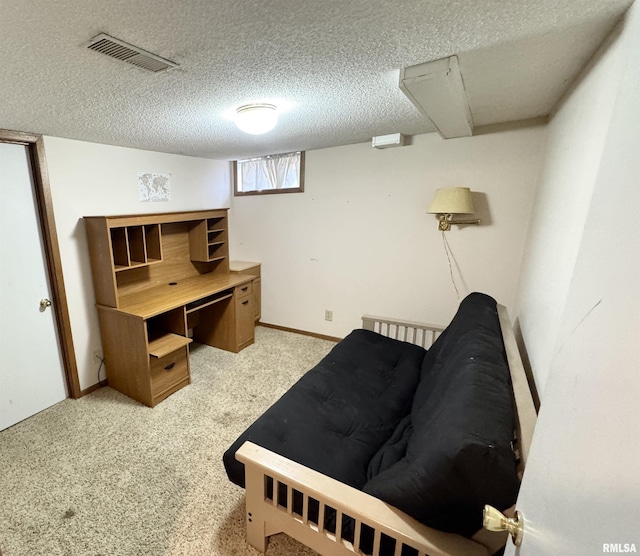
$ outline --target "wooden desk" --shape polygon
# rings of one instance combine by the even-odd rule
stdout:
[[[190,382],[188,345],[193,340],[236,353],[254,342],[253,274],[229,272],[227,215],[226,208],[221,210],[134,216],[85,217],[108,382],[111,387],[151,407]]]

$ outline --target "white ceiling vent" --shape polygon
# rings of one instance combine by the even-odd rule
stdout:
[[[164,71],[179,65],[175,63],[118,39],[103,33],[93,38],[87,45],[87,48],[117,59],[156,73]]]

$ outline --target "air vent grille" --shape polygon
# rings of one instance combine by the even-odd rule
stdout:
[[[87,46],[87,48],[111,57],[137,66],[138,67],[157,73],[178,66],[177,64],[154,54],[145,51],[135,46],[115,38],[103,33],[93,38]]]

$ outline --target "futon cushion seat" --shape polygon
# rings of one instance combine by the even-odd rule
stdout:
[[[344,483],[359,489],[366,483],[368,466],[372,457],[391,435],[401,419],[410,413],[413,397],[420,377],[421,367],[426,351],[418,346],[388,338],[370,331],[355,330],[335,346],[327,356],[295,384],[252,425],[248,428],[224,454],[223,460],[229,479],[240,486],[245,487],[244,465],[235,459],[235,453],[246,440],[254,443]]]

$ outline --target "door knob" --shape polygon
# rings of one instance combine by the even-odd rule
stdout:
[[[483,527],[490,531],[508,531],[511,536],[513,542],[516,546],[520,546],[522,542],[523,530],[523,522],[522,517],[519,511],[515,511],[515,517],[509,518],[502,514],[500,511],[489,505],[485,505],[483,512]]]
[[[45,298],[40,300],[40,309],[41,311],[45,311],[48,307],[50,307],[52,303],[50,303],[52,302],[48,299]]]

